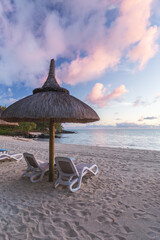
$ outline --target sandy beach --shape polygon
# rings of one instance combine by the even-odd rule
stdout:
[[[37,240],[41,239],[46,240],[68,240],[72,239],[81,240],[139,240],[160,239],[160,151],[136,150],[115,148],[93,147],[73,145],[55,144],[55,156],[68,156],[76,158],[76,163],[81,162],[92,162],[97,164],[99,168],[99,172],[95,177],[89,174],[84,177],[82,182],[81,189],[75,193],[71,193],[66,187],[60,186],[53,190],[53,183],[48,182],[48,175],[45,175],[42,181],[38,183],[31,183],[27,177],[22,178],[21,176],[26,166],[24,159],[20,162],[9,161],[0,163],[0,239],[5,240],[20,240],[24,239],[31,240]],[[0,136],[0,148],[8,148],[10,153],[18,153],[29,152],[34,154],[38,160],[48,161],[48,142],[38,142],[34,140],[24,141],[11,137],[4,137]]]

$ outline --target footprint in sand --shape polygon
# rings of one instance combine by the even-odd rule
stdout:
[[[113,213],[115,217],[120,217],[120,216],[123,212],[123,210],[116,210],[116,208],[113,212],[115,213]]]
[[[127,239],[121,236],[117,235],[116,235],[114,239],[117,240],[125,240]]]
[[[98,216],[97,219],[97,221],[101,223],[105,221],[105,217],[103,216]]]
[[[72,228],[68,222],[64,222],[65,227],[67,231],[67,235],[70,237],[74,237],[74,238],[78,236],[77,232]]]
[[[160,235],[156,235],[158,234],[154,232],[148,232],[147,235],[151,238],[157,240],[159,240],[160,239]]]
[[[127,233],[133,233],[133,231],[127,226],[123,226],[123,227]]]
[[[139,213],[135,213],[133,214],[135,218],[138,218],[143,216],[144,214]]]
[[[145,209],[149,208],[149,205],[145,204],[143,204],[144,208],[147,208]]]
[[[160,234],[160,228],[152,227],[149,228],[155,232]]]

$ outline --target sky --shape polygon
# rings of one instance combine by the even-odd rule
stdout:
[[[0,106],[7,106],[22,98],[32,94],[33,89],[42,86],[48,74],[50,60],[54,57],[56,64],[56,77],[59,84],[63,87],[68,89],[71,95],[83,101],[94,109],[98,114],[101,120],[91,124],[84,125],[82,127],[131,128],[160,128],[160,113],[159,109],[160,101],[160,0],[154,0],[50,0],[46,1],[42,0],[0,0]],[[77,125],[69,124],[64,126],[69,128],[82,126],[78,124]]]

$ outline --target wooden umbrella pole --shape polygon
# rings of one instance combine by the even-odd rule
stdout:
[[[49,135],[50,133],[49,142],[49,182],[53,182],[54,180],[54,150],[55,134],[55,123],[51,120],[50,119],[49,128]]]

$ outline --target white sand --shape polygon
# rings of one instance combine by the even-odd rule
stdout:
[[[42,181],[34,184],[30,182],[28,178],[21,178],[21,175],[26,166],[24,159],[20,163],[12,162],[8,162],[0,163],[0,239],[5,240],[23,239],[36,240],[40,239],[47,240],[63,240],[67,239],[94,240],[100,239],[105,240],[145,240],[152,239],[160,240],[160,152],[156,151],[120,149],[56,144],[56,156],[73,156],[77,161],[90,162],[95,162],[99,168],[99,172],[97,176],[86,175],[83,179],[81,189],[75,193],[70,193],[67,188],[59,186],[57,189],[53,189],[53,183],[48,183],[48,175],[46,175]],[[47,161],[48,159],[48,142],[25,141],[17,140],[10,137],[0,137],[0,148],[8,147],[11,153],[27,151],[34,154],[36,158]]]

